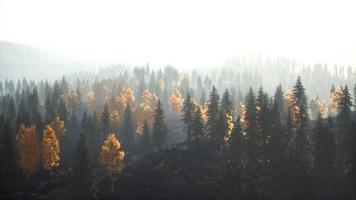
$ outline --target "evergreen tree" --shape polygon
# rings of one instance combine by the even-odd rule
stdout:
[[[295,86],[293,88],[293,107],[297,107],[299,109],[299,113],[297,113],[295,118],[294,125],[296,129],[296,139],[295,137],[296,153],[299,158],[300,156],[300,158],[307,170],[309,163],[310,159],[309,142],[307,138],[307,134],[309,123],[308,107],[307,102],[307,98],[305,94],[305,90],[303,85],[302,84],[300,76],[298,76]]]
[[[10,125],[10,127],[12,127],[15,121],[16,117],[16,108],[15,103],[13,98],[11,97],[7,107],[7,112],[6,117],[8,121],[9,119]]]
[[[280,107],[280,102],[275,100],[272,107],[271,120],[271,132],[268,149],[268,158],[270,162],[270,167],[269,165],[268,173],[269,177],[266,178],[270,181],[266,185],[268,191],[266,195],[267,198],[276,199],[284,199],[284,192],[285,178],[284,180],[285,173],[286,155],[285,151],[287,148],[287,139],[283,129],[283,125],[281,119]]]
[[[333,197],[332,194],[334,182],[333,183],[335,156],[336,148],[335,139],[331,127],[331,116],[328,120],[328,125],[325,124],[324,119],[323,120],[320,113],[319,113],[314,131],[314,154],[315,166],[317,178],[317,183],[318,187],[317,195],[320,199],[331,198]]]
[[[210,94],[208,103],[207,120],[207,125],[208,135],[213,138],[216,139],[218,138],[219,128],[218,124],[219,108],[219,96],[215,87],[214,85],[213,88]]]
[[[158,150],[162,150],[163,146],[166,145],[166,139],[168,132],[167,125],[165,121],[164,110],[163,112],[162,106],[160,100],[158,100],[154,115],[153,134],[153,143],[155,148],[158,148]]]
[[[45,124],[47,124],[54,120],[55,116],[55,108],[53,104],[53,102],[51,98],[51,96],[52,95],[48,94],[45,101]]]
[[[202,117],[202,115],[200,107],[198,107],[198,108],[194,115],[193,121],[192,134],[194,138],[194,139],[198,139],[202,136],[204,135],[204,125]]]
[[[147,120],[145,120],[143,130],[141,142],[140,146],[141,150],[142,153],[145,154],[150,153],[152,150],[152,141],[151,137],[150,128],[148,124]]]
[[[88,147],[85,139],[83,133],[80,134],[80,139],[78,143],[75,157],[75,161],[70,179],[69,189],[70,199],[80,199],[84,200],[91,199],[97,199],[96,193],[97,193],[95,177],[90,166],[90,157]]]
[[[193,125],[193,113],[194,113],[192,101],[191,97],[189,93],[187,93],[186,98],[184,102],[182,112],[183,112],[183,116],[184,128],[187,132],[188,143],[192,142],[191,141]]]
[[[125,151],[130,150],[132,149],[134,141],[135,134],[135,130],[132,113],[130,104],[127,104],[124,114],[123,119],[121,125],[121,130],[119,134],[120,137],[119,138],[122,143],[123,147],[123,148]]]
[[[286,116],[283,111],[284,111],[284,106],[283,91],[282,86],[280,83],[276,89],[274,96],[274,103],[275,103],[277,107],[277,111],[282,115],[280,116]]]
[[[3,136],[2,141],[3,142],[2,147],[2,163],[3,172],[2,176],[5,177],[12,179],[15,175],[16,177],[17,169],[18,169],[16,156],[15,143],[11,127],[10,122],[8,119],[5,123],[2,136]]]
[[[58,114],[61,119],[66,123],[68,119],[68,111],[65,100],[62,98],[60,98],[58,105]]]
[[[103,111],[100,117],[100,124],[101,138],[102,142],[107,137],[111,130],[110,127],[110,114],[108,109],[108,105],[106,104],[105,103],[103,110]]]
[[[225,91],[222,97],[221,102],[221,106],[220,110],[227,114],[232,115],[233,111],[233,106],[230,95],[228,91],[229,90],[225,90]]]
[[[247,136],[246,141],[246,146],[248,159],[246,169],[246,192],[247,198],[261,198],[258,193],[259,189],[258,176],[257,172],[259,172],[258,167],[259,162],[258,159],[258,142],[257,127],[257,123],[256,116],[257,118],[256,99],[252,88],[251,87],[248,94],[246,97],[246,116],[247,124],[246,132]]]

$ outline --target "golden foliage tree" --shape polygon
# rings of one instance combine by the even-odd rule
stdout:
[[[156,95],[150,92],[146,88],[142,94],[141,100],[142,102],[140,103],[147,105],[152,108],[156,106],[158,98]]]
[[[52,127],[51,125],[47,125],[45,129],[44,130],[42,144],[41,143],[42,148],[42,152],[43,168],[47,170],[54,168],[59,166],[60,158],[60,148],[58,140],[55,131]]]
[[[341,87],[337,87],[333,93],[332,91],[331,98],[331,112],[334,114],[336,114],[338,110],[340,102],[343,96],[343,92]]]
[[[144,125],[144,122],[147,121],[149,126],[152,127],[154,122],[153,115],[154,111],[149,105],[142,103],[134,110],[134,118],[137,124],[137,132],[142,133]]]
[[[119,96],[116,97],[114,105],[112,106],[114,110],[118,111],[118,113],[123,113],[126,108],[127,104],[133,105],[135,101],[135,97],[133,91],[129,88],[125,88],[127,89],[123,89]]]
[[[51,124],[52,128],[53,128],[58,139],[62,139],[65,136],[66,130],[64,126],[64,121],[61,121],[61,120],[59,116],[56,116],[54,120]]]
[[[247,113],[246,106],[241,102],[240,102],[236,109],[236,112],[240,118],[240,122],[243,129],[246,129],[248,125],[246,117],[246,111]]]
[[[36,171],[38,163],[39,157],[39,144],[35,126],[27,127],[26,128],[24,124],[21,124],[20,127],[19,132],[17,136],[17,146],[19,151],[20,157],[20,163],[24,173],[25,173],[27,177],[29,177]]]
[[[171,94],[169,98],[169,101],[168,101],[170,108],[176,112],[178,115],[181,111],[183,107],[184,101],[184,100],[179,90],[178,89],[174,89]]]
[[[115,134],[109,134],[107,138],[103,143],[101,147],[100,158],[99,157],[100,163],[111,173],[109,174],[116,173],[121,173],[124,167],[123,160],[125,155],[123,150],[121,150],[121,145],[119,141],[115,136]]]

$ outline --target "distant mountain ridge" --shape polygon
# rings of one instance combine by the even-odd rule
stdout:
[[[26,45],[3,41],[0,41],[0,80],[9,79],[20,79],[24,77],[31,80],[51,79],[55,79],[60,77],[74,72],[80,70],[88,70],[95,69],[98,64],[94,63],[85,63],[76,61],[68,56],[52,52],[45,49],[33,47],[29,45]]]

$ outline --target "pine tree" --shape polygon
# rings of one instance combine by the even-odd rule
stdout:
[[[200,137],[204,135],[204,125],[202,117],[202,115],[200,107],[199,106],[193,117],[193,121],[192,134],[195,140],[200,138]]]
[[[65,98],[61,98],[59,99],[58,110],[58,114],[61,119],[66,123],[68,118],[68,111],[66,103],[64,99]]]
[[[127,104],[124,114],[123,119],[121,125],[121,131],[119,135],[120,137],[118,138],[122,141],[123,149],[125,149],[127,151],[132,149],[135,135],[135,128],[134,126],[132,113],[130,104]]]
[[[166,139],[168,132],[167,125],[165,121],[164,110],[163,112],[162,106],[160,100],[158,100],[156,108],[154,115],[153,134],[153,143],[155,148],[158,148],[158,150],[162,150],[163,146],[166,145]]]
[[[2,155],[3,171],[3,175],[1,176],[5,177],[10,178],[10,179],[15,177],[18,169],[16,155],[14,140],[13,135],[11,128],[10,122],[8,119],[5,123],[3,131],[3,137],[2,142],[3,140],[2,149]]]
[[[221,101],[221,105],[220,110],[227,114],[232,115],[233,111],[233,106],[231,98],[229,93],[227,89],[226,89],[222,97]]]
[[[100,117],[100,121],[101,137],[102,135],[101,140],[102,140],[107,137],[110,132],[110,114],[108,109],[108,105],[106,104],[105,103],[103,111]]]
[[[194,113],[192,101],[191,97],[189,93],[187,93],[186,98],[184,101],[182,112],[183,112],[183,119],[182,119],[184,123],[184,128],[187,132],[188,143],[192,142],[191,141],[192,136],[193,122],[193,115]]]
[[[215,87],[214,85],[213,88],[210,94],[208,104],[207,118],[208,118],[207,122],[207,126],[208,134],[211,138],[216,139],[218,138],[219,128],[218,124],[219,110],[219,96]]]
[[[266,185],[267,189],[269,190],[267,198],[277,199],[281,199],[284,197],[283,194],[284,192],[283,187],[285,183],[284,181],[285,171],[286,155],[285,151],[287,148],[287,139],[283,129],[283,125],[281,119],[280,107],[278,100],[275,99],[272,109],[271,116],[271,132],[268,149],[268,158],[270,162],[268,173],[269,177],[266,178],[270,181]]]
[[[333,197],[331,193],[333,190],[334,181],[333,183],[335,156],[336,148],[335,139],[332,131],[330,127],[332,125],[326,125],[324,120],[321,116],[321,113],[319,113],[314,131],[314,155],[315,165],[318,182],[318,189],[317,194],[320,199],[331,198]],[[332,120],[330,116],[328,121]]]
[[[152,141],[151,137],[150,128],[148,124],[147,120],[145,120],[143,129],[141,142],[140,146],[142,154],[146,154],[151,152],[152,150]]]
[[[246,116],[247,124],[246,132],[247,136],[246,141],[246,145],[248,160],[246,168],[246,190],[247,198],[259,198],[258,189],[258,181],[257,177],[258,177],[257,173],[258,163],[258,144],[257,125],[257,121],[256,119],[257,115],[256,100],[253,89],[251,87],[246,97]]]
[[[295,118],[294,123],[296,130],[296,136],[295,140],[296,150],[297,155],[301,160],[306,168],[306,170],[307,170],[310,158],[309,143],[308,138],[307,140],[307,135],[309,123],[308,107],[307,102],[307,98],[305,94],[305,90],[303,84],[302,86],[301,78],[298,76],[296,83],[293,89],[293,107],[297,108],[299,109],[299,113],[297,113]]]
[[[16,108],[15,103],[13,98],[11,97],[9,101],[9,103],[7,107],[7,111],[6,116],[8,121],[9,119],[10,124],[9,124],[11,129],[11,127],[12,127],[16,118]]]
[[[95,179],[90,163],[90,159],[89,150],[83,133],[81,133],[79,141],[77,147],[75,158],[75,162],[73,166],[73,171],[70,178],[69,193],[70,199],[80,199],[84,200],[88,199],[97,199],[96,192],[97,194],[96,183]]]

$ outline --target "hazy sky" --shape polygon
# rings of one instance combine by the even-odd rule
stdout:
[[[137,64],[149,62],[158,65],[170,63],[178,67],[202,66],[210,64],[222,63],[225,57],[243,54],[260,53],[267,55],[279,55],[286,56],[309,62],[324,62],[356,65],[356,1],[330,0],[275,0],[215,1],[203,0],[199,1],[189,0],[171,1],[167,0],[157,1],[144,0],[140,1],[130,0],[122,1],[92,0],[0,0],[0,40],[12,41],[42,47],[79,54],[83,58],[116,61]]]

